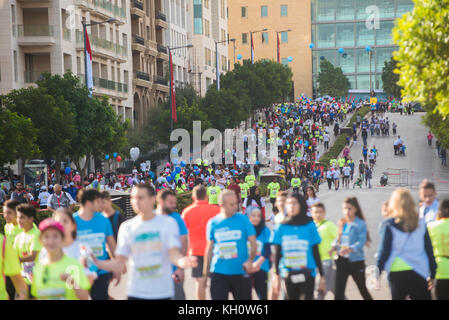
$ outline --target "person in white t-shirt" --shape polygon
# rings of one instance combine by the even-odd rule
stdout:
[[[340,172],[338,168],[335,168],[335,169],[332,174],[335,187],[335,190],[338,190],[339,188],[339,184]]]
[[[183,256],[181,252],[181,246],[179,234],[179,228],[175,219],[165,215],[158,215],[153,211],[156,198],[155,188],[147,184],[139,184],[132,189],[131,196],[131,204],[137,216],[122,223],[118,233],[118,241],[115,253],[116,259],[109,261],[96,261],[98,268],[124,273],[126,269],[126,263],[129,259],[127,290],[128,300],[171,300],[174,296],[174,283],[172,277],[172,263],[179,268],[197,267],[197,258],[193,256]]]
[[[40,206],[40,209],[45,209],[47,208],[48,198],[50,197],[50,193],[48,193],[46,185],[41,187],[41,191],[39,194],[38,198],[38,202]]]
[[[351,172],[351,169],[347,163],[346,163],[342,170],[343,172],[343,187],[347,187],[345,188],[349,189],[349,185]]]

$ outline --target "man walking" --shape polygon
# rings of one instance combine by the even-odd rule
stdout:
[[[76,203],[73,199],[70,194],[64,191],[62,191],[62,189],[61,185],[55,183],[54,188],[54,193],[48,198],[47,203],[47,207],[49,211],[53,212],[61,208],[69,208],[73,210],[74,207]]]

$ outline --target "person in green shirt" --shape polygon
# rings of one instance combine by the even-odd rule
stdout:
[[[299,174],[295,174],[295,175],[291,180],[291,187],[292,187],[294,192],[299,192],[299,189],[301,185],[301,180],[298,175]]]
[[[0,276],[0,300],[8,300],[8,298],[11,300],[26,300],[28,297],[28,288],[21,274],[21,269],[19,260],[18,255],[16,251],[11,244],[4,235],[0,234],[0,271],[3,276]],[[14,294],[12,297],[8,292],[5,281],[6,280],[4,276],[9,278],[14,288],[14,293],[17,292],[17,296]]]
[[[333,266],[333,260],[329,253],[332,247],[332,242],[336,239],[337,235],[337,226],[332,222],[326,219],[325,220],[326,213],[324,203],[318,202],[311,206],[311,214],[316,226],[322,242],[318,246],[323,270],[326,280],[326,293],[319,290],[317,294],[318,300],[324,300],[325,296],[329,290],[335,294],[335,272]]]
[[[277,178],[274,178],[274,181],[270,182],[267,186],[268,192],[269,190],[270,200],[271,205],[272,203],[272,208],[274,208],[275,203],[277,195],[280,189],[281,188]]]
[[[18,234],[22,232],[22,231],[17,222],[17,218],[16,207],[21,203],[16,200],[7,200],[3,206],[3,215],[6,222],[4,229],[5,229],[5,235],[8,242],[13,245],[15,238]]]
[[[39,224],[40,233],[40,239],[47,252],[46,258],[39,261],[34,268],[33,277],[31,288],[31,294],[39,300],[89,300],[89,294],[90,284],[83,267],[77,259],[70,257],[64,253],[63,249],[64,235],[64,228],[60,223],[51,218],[47,218]]]
[[[441,201],[436,220],[427,224],[427,226],[433,249],[437,265],[437,269],[435,279],[435,296],[437,300],[449,300],[449,224],[449,199],[446,199]]]
[[[183,184],[181,180],[178,180],[177,186],[176,189],[176,193],[179,194],[186,192],[186,188],[185,184]]]
[[[245,182],[247,183],[249,187],[251,187],[255,185],[255,181],[256,179],[254,175],[255,174],[248,174],[245,178]]]
[[[249,186],[246,182],[241,182],[238,184],[241,190],[241,193],[242,203],[244,199],[248,197],[248,192],[250,187]]]
[[[216,185],[216,181],[217,180],[213,179],[211,181],[211,187],[210,185],[207,189],[207,193],[209,201],[209,204],[213,204],[218,205],[218,198],[221,191],[221,188],[217,186]]]
[[[29,286],[31,284],[32,274],[36,259],[42,247],[39,240],[40,232],[34,224],[36,217],[36,209],[32,206],[28,204],[21,204],[16,208],[18,225],[23,230],[15,238],[13,247],[17,252],[19,256],[19,260],[22,265],[22,275]]]

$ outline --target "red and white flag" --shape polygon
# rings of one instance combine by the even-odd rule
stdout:
[[[253,39],[252,32],[251,34],[251,62],[254,63],[254,50]]]
[[[280,46],[279,33],[277,33],[277,62],[280,63]]]
[[[86,71],[85,69],[86,75],[86,81],[87,81],[86,85],[89,90],[89,96],[91,96],[92,95],[93,85],[92,62],[92,52],[88,35],[86,28],[85,33],[86,49],[85,53],[86,65]]]
[[[170,58],[169,56],[170,62],[170,73],[171,91],[171,102],[172,114],[172,118],[175,123],[177,122],[176,105],[175,86],[173,74],[173,73],[172,55],[170,51]]]

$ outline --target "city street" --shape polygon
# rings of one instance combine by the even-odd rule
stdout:
[[[322,184],[318,197],[325,203],[327,210],[327,218],[336,223],[341,216],[341,203],[347,196],[357,196],[367,222],[368,228],[373,241],[369,249],[365,247],[366,266],[375,264],[375,255],[379,242],[378,227],[382,220],[381,213],[381,204],[388,199],[396,186],[380,187],[379,180],[382,173],[388,168],[407,168],[416,172],[432,172],[449,175],[449,168],[441,167],[436,151],[435,140],[431,148],[427,144],[426,136],[427,130],[421,123],[422,113],[416,113],[412,116],[402,116],[398,113],[392,114],[387,112],[386,116],[390,119],[390,126],[394,121],[398,126],[398,133],[404,141],[407,148],[405,157],[394,155],[393,148],[394,138],[390,132],[390,137],[368,137],[368,147],[376,146],[380,152],[374,170],[372,183],[373,188],[369,189],[364,186],[361,190],[357,187],[353,190],[351,182],[349,191],[341,188],[337,191],[333,189],[329,191],[326,184]],[[383,273],[381,290],[370,290],[374,299],[391,299],[385,272]],[[187,300],[195,299],[195,282],[190,275],[190,270],[187,270],[184,285]],[[118,287],[110,286],[110,295],[116,299],[126,299],[125,276],[123,278]],[[346,295],[349,300],[362,299],[354,283],[350,277],[347,288]],[[362,144],[360,138],[356,146],[353,146],[350,154],[356,164],[363,158],[361,154]],[[437,183],[437,191],[440,198],[449,197],[449,184]],[[412,193],[418,202],[418,188],[411,188]],[[271,204],[267,201],[267,212],[271,212]],[[327,294],[327,299],[333,299],[332,293]],[[357,165],[354,176],[358,176]],[[254,292],[252,297],[256,299]],[[209,291],[207,294],[210,300]]]

